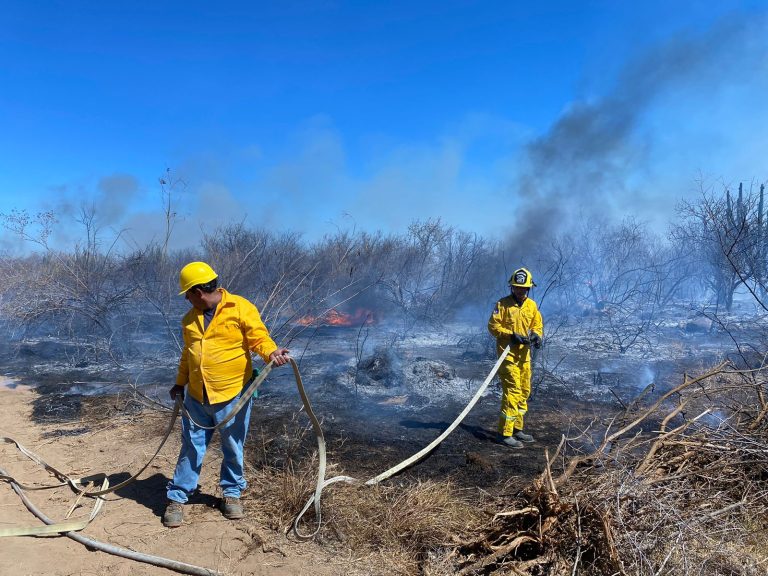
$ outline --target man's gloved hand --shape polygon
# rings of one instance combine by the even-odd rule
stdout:
[[[513,333],[511,336],[511,343],[518,345],[529,345],[530,343],[528,337],[521,335],[517,333]]]
[[[183,400],[184,396],[184,386],[179,385],[175,385],[169,390],[169,394],[172,400],[176,400],[177,395],[180,395]]]
[[[532,346],[536,348],[536,349],[540,349],[542,345],[542,339],[540,335],[535,332],[531,331],[529,339]]]

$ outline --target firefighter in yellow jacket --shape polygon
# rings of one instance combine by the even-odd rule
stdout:
[[[183,520],[183,506],[196,489],[204,457],[213,434],[212,427],[218,425],[222,454],[219,483],[222,491],[221,511],[227,519],[241,519],[244,514],[240,496],[247,484],[244,476],[243,451],[249,424],[251,398],[233,418],[231,414],[253,372],[251,353],[256,353],[265,361],[280,367],[290,361],[289,350],[276,345],[261,319],[258,309],[249,301],[218,287],[218,276],[210,266],[203,262],[192,262],[182,268],[179,279],[181,292],[192,306],[183,318],[182,325],[184,344],[178,368],[176,384],[169,392],[172,398],[182,394],[187,414],[182,417],[182,444],[173,478],[167,485],[168,502],[163,518],[163,524],[168,527],[179,527]]]
[[[499,441],[510,447],[522,449],[523,443],[534,442],[533,436],[524,432],[524,417],[528,409],[527,402],[531,389],[531,347],[540,348],[543,335],[543,320],[536,303],[527,296],[530,288],[535,285],[530,272],[523,267],[514,272],[509,281],[512,293],[498,301],[488,323],[489,332],[496,338],[497,354],[501,354],[509,344],[510,349],[498,372],[502,388],[501,412],[498,425]]]

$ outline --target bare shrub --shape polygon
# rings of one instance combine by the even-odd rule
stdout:
[[[489,272],[492,267],[492,246],[476,234],[469,234],[445,225],[438,219],[413,222],[409,227],[407,237],[390,239],[387,250],[382,253],[382,275],[380,286],[382,297],[397,310],[402,326],[402,333],[408,333],[416,324],[439,325],[451,318],[454,313],[480,297],[489,297]],[[485,282],[477,282],[478,275]]]
[[[25,212],[13,212],[1,215],[2,226],[40,248],[39,252],[15,259],[9,268],[15,268],[4,290],[2,315],[24,329],[44,326],[58,336],[67,338],[78,346],[79,356],[100,360],[102,356],[116,360],[116,351],[113,347],[113,338],[124,334],[126,311],[137,288],[129,281],[133,260],[116,255],[116,245],[120,237],[119,233],[110,238],[104,238],[93,208],[83,207],[76,220],[83,233],[83,238],[69,251],[58,250],[49,244],[49,238],[57,220],[51,212],[30,215]]]
[[[604,334],[614,348],[623,353],[636,346],[648,346],[657,331],[661,318],[662,307],[669,296],[665,290],[668,271],[675,263],[667,260],[668,256],[659,242],[642,223],[628,218],[616,226],[605,222],[596,230],[593,223],[587,224],[573,240],[575,247],[569,267],[573,268],[572,276],[575,282],[574,288],[588,316],[582,318],[582,323],[587,320],[593,331]]]
[[[592,431],[563,442],[554,458],[559,466],[547,466],[543,474],[527,489],[508,501],[477,537],[456,547],[455,570],[460,574],[669,574],[756,574],[765,569],[768,528],[768,407],[765,396],[766,382],[761,372],[737,371],[725,363],[701,376],[688,379],[647,407],[636,401],[610,422],[595,450],[584,452],[582,447],[594,437]],[[562,447],[573,455],[557,460]]]

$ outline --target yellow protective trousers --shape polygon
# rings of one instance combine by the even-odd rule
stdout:
[[[524,416],[528,409],[527,401],[531,391],[531,369],[530,356],[526,353],[518,357],[508,356],[500,367],[498,373],[502,388],[501,410],[498,427],[498,432],[504,436],[510,436],[517,430],[522,430],[524,426]]]

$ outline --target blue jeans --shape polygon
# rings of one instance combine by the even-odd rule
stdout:
[[[182,444],[173,479],[167,486],[167,499],[184,504],[197,487],[203,460],[214,431],[201,428],[192,423],[186,416],[182,416]],[[249,401],[234,418],[219,430],[223,458],[220,471],[220,484],[223,496],[238,498],[247,485],[243,471],[243,447],[248,428],[252,401]],[[194,420],[204,426],[213,426],[222,421],[230,412],[240,397],[239,395],[229,401],[215,404],[202,404],[186,393],[184,400],[184,406]]]

